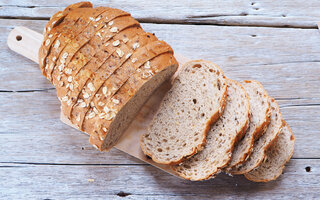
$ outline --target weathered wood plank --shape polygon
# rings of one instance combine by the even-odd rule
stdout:
[[[283,175],[275,181],[267,183],[255,183],[247,181],[243,176],[230,177],[223,174],[219,175],[216,179],[200,182],[193,182],[180,179],[159,170],[149,165],[139,166],[99,166],[41,165],[0,164],[0,171],[1,175],[0,186],[0,194],[3,199],[42,199],[46,198],[51,199],[87,199],[85,198],[111,199],[118,198],[118,193],[122,192],[128,194],[127,198],[138,199],[146,199],[144,198],[157,199],[161,198],[168,199],[207,199],[276,199],[314,199],[318,198],[320,187],[320,160],[302,160],[291,160],[285,170]],[[306,166],[311,167],[311,172],[306,172]]]
[[[59,119],[59,102],[55,94],[55,90],[35,92],[20,92],[16,93],[12,92],[0,93],[0,102],[4,102],[0,108],[0,116],[3,116],[0,122],[0,141],[6,141],[2,143],[2,152],[0,155],[0,161],[5,162],[21,162],[44,163],[67,163],[90,164],[133,164],[141,162],[117,150],[114,150],[108,153],[100,153],[89,144],[87,136],[74,129],[63,124]],[[292,100],[281,100],[279,102],[284,119],[289,123],[296,137],[296,146],[293,158],[319,158],[320,152],[319,144],[320,138],[320,123],[320,106],[294,106],[290,105]]]
[[[132,13],[133,16],[143,22],[172,23],[201,23],[225,25],[263,26],[271,26],[284,27],[288,26],[293,27],[315,28],[320,16],[319,10],[320,8],[320,2],[316,0],[307,1],[292,1],[288,0],[278,1],[267,0],[259,1],[235,1],[231,0],[221,1],[212,1],[206,0],[196,1],[186,1],[182,2],[178,0],[168,2],[158,1],[127,1],[123,0],[117,1],[109,1],[103,2],[95,0],[91,2],[96,6],[108,6],[122,9]],[[26,0],[1,0],[0,3],[1,8],[0,17],[33,18],[48,18],[56,12],[63,9],[70,4],[79,1],[73,0],[67,2],[63,1],[49,1],[42,0],[38,1]]]
[[[317,30],[297,29],[259,28],[236,27],[199,26],[191,25],[142,24],[147,31],[155,32],[158,37],[168,42],[176,51],[190,58],[197,59],[201,58],[210,60],[215,62],[222,67],[228,77],[239,80],[244,79],[256,79],[262,82],[271,95],[277,98],[284,98],[307,99],[314,103],[319,103],[320,93],[319,87],[313,87],[320,84],[319,76],[320,70],[320,45],[320,35]],[[52,88],[52,86],[42,77],[37,65],[9,50],[6,44],[8,32],[15,26],[22,25],[40,31],[44,25],[44,21],[6,20],[0,20],[0,56],[7,59],[1,59],[0,62],[1,69],[0,74],[0,90],[30,90]]]

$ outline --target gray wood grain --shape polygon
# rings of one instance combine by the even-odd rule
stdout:
[[[48,91],[28,92],[12,92],[0,93],[0,102],[7,102],[0,107],[0,116],[4,116],[0,123],[0,141],[6,141],[1,145],[3,149],[0,155],[0,161],[11,162],[53,163],[67,163],[90,164],[102,163],[109,164],[132,164],[137,163],[137,159],[132,159],[127,155],[117,150],[112,151],[109,153],[98,153],[88,142],[88,137],[80,132],[62,123],[59,119],[59,108],[60,104],[53,89]],[[310,106],[301,104],[291,105],[291,100],[280,100],[279,103],[284,118],[290,125],[296,137],[296,146],[293,158],[320,158],[320,136],[319,132],[320,128],[320,106]]]
[[[138,166],[108,166],[102,165],[98,166],[92,165],[36,165],[14,164],[0,164],[0,169],[3,174],[0,181],[0,197],[2,192],[3,199],[42,199],[46,198],[53,199],[83,199],[87,198],[102,199],[113,199],[119,197],[117,194],[121,192],[128,194],[127,199],[158,199],[162,198],[167,199],[269,199],[314,199],[318,198],[320,187],[320,160],[300,159],[296,160],[292,159],[288,164],[283,174],[275,181],[267,183],[254,183],[247,180],[242,176],[230,177],[224,174],[217,175],[217,178],[207,181],[199,182],[192,182],[180,179],[168,174],[148,165]],[[307,173],[305,167],[310,167],[311,171]]]
[[[170,5],[164,1],[151,1],[147,0],[137,1],[128,1],[124,0],[112,1],[101,1],[96,0],[92,1],[95,6],[108,6],[122,9],[131,13],[137,19],[144,22],[169,23],[187,23],[206,24],[229,25],[256,26],[293,27],[315,28],[320,16],[319,10],[320,8],[320,2],[316,0],[304,1],[293,1],[289,0],[275,1],[270,0],[254,1],[236,1],[232,0],[218,1],[203,0],[197,1],[193,1],[189,0],[182,3],[178,0],[170,1]],[[55,0],[51,1],[41,0],[37,1],[29,0],[1,0],[0,3],[1,8],[0,17],[30,18],[47,19],[57,11],[63,9],[68,5],[78,0],[60,1]]]
[[[238,80],[249,79],[256,79],[262,82],[271,95],[277,98],[284,98],[307,99],[314,103],[319,102],[320,92],[319,87],[312,87],[315,85],[320,84],[318,76],[320,72],[320,46],[315,44],[320,43],[319,31],[311,29],[289,29],[249,27],[228,27],[185,25],[147,24],[142,25],[147,31],[154,32],[160,39],[164,39],[173,47],[175,51],[193,59],[198,59],[200,58],[210,60],[220,65],[228,77]],[[9,50],[6,44],[6,40],[8,33],[12,27],[19,25],[26,26],[39,31],[43,28],[45,22],[41,21],[11,20],[0,20],[0,56],[7,59],[0,60],[1,69],[0,74],[0,90],[7,90],[11,91],[44,89],[53,87],[41,75],[37,65]]]

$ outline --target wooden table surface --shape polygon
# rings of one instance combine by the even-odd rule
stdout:
[[[317,23],[320,19],[320,2],[316,0],[303,1],[295,0],[276,1],[270,0],[253,1],[219,0],[193,1],[150,1],[146,0],[136,1],[93,1],[94,5],[103,5],[119,8],[129,12],[141,22],[144,29],[151,32],[171,45],[175,51],[193,59],[208,59],[220,65],[227,76],[236,80],[255,79],[262,82],[269,94],[278,101],[284,118],[291,126],[296,138],[295,151],[282,176],[275,181],[267,183],[255,183],[248,181],[242,176],[229,177],[223,173],[213,180],[199,182],[191,182],[179,179],[114,149],[107,153],[100,153],[89,144],[87,136],[74,129],[67,126],[59,120],[59,103],[52,85],[42,76],[38,65],[9,50],[6,43],[8,33],[16,26],[25,26],[41,32],[50,16],[75,1],[15,0],[0,0],[0,143],[0,199],[161,199],[271,199],[315,199],[320,198],[320,33],[317,29]]]

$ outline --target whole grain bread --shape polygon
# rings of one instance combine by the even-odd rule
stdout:
[[[64,115],[69,115],[71,123],[85,122],[82,130],[90,134],[90,142],[100,150],[108,150],[114,146],[143,104],[157,87],[174,74],[177,68],[178,64],[173,55],[173,51],[167,43],[160,41],[153,35],[142,30],[140,24],[127,13],[117,9],[104,7],[92,8],[91,3],[88,7],[82,6],[68,10],[68,14],[63,17],[58,13],[54,18],[62,17],[60,22],[53,25],[51,20],[47,26],[52,28],[44,33],[51,36],[50,41],[42,43],[39,52],[40,68],[45,63],[44,71],[47,78],[51,80],[57,90],[57,94],[61,102]],[[150,63],[152,72],[147,81],[142,81],[134,87],[134,93],[127,91],[126,83],[134,74],[136,78],[136,71],[140,66],[144,66],[146,62]],[[85,103],[73,110],[71,106],[78,102],[79,98],[90,97],[90,101]],[[106,83],[116,88],[111,95],[102,87]],[[78,119],[79,113],[85,117],[89,107],[90,112],[82,121]],[[93,106],[94,102],[100,102],[98,107]],[[100,105],[109,105],[108,110]],[[115,99],[111,96],[115,96],[122,100]],[[90,94],[86,91],[90,89]],[[107,99],[103,97],[109,95]]]
[[[268,100],[268,95],[260,82],[253,80],[248,80],[241,82],[249,97],[250,101],[250,122],[247,130],[243,139],[238,142],[235,146],[232,154],[232,158],[225,170],[228,171],[228,169],[240,164],[245,161],[250,154],[252,150],[254,141],[258,138],[259,132],[265,133],[264,132],[270,121],[270,106]]]
[[[75,30],[70,27],[72,26],[78,21],[80,17],[79,12],[75,13],[74,13],[66,18],[70,11],[79,8],[92,8],[92,4],[89,2],[81,2],[73,4],[70,5],[62,11],[57,12],[57,13],[52,16],[44,29],[43,35],[44,35],[43,43],[39,50],[39,60],[40,68],[44,76],[46,76],[44,69],[46,57],[48,54],[52,44],[61,32],[65,32],[66,30],[77,31],[81,31],[78,29]],[[63,27],[63,29],[51,31],[53,29],[61,23],[69,24],[69,26],[61,26],[59,27]]]
[[[87,112],[90,108],[94,109],[101,102],[106,102],[111,101],[113,96],[119,89],[129,77],[129,76],[135,72],[135,69],[139,67],[149,60],[164,52],[173,52],[173,50],[164,42],[157,40],[153,42],[149,41],[149,39],[147,43],[142,43],[142,39],[140,38],[141,43],[142,47],[135,52],[131,51],[126,51],[126,54],[118,61],[114,70],[113,75],[111,75],[106,78],[106,76],[99,76],[99,74],[89,80],[87,85],[83,88],[83,92],[80,96],[81,102],[85,102],[87,106],[87,109],[84,115],[80,115],[79,127],[82,128],[83,121],[86,114],[91,115]],[[104,88],[105,92],[104,94],[100,96],[98,95],[99,98],[94,98],[100,88]],[[139,57],[139,61],[132,63],[132,59]],[[89,95],[89,98],[84,98],[85,93]],[[149,53],[145,54],[147,48]],[[92,88],[88,87],[91,82],[91,87]]]
[[[266,182],[274,180],[279,177],[282,173],[286,163],[289,161],[293,154],[294,150],[294,145],[295,139],[293,134],[288,124],[283,120],[283,126],[280,132],[278,137],[274,143],[267,152],[263,162],[256,168],[249,172],[244,174],[247,179],[256,182]]]
[[[98,148],[108,150],[117,143],[125,129],[130,123],[136,114],[156,88],[166,80],[168,80],[177,69],[177,62],[172,53],[168,52],[169,53],[162,54],[150,60],[150,67],[149,71],[153,70],[153,75],[145,79],[142,74],[135,74],[129,78],[129,80],[134,76],[138,76],[144,80],[137,82],[134,84],[127,84],[128,81],[120,88],[110,101],[104,101],[106,104],[102,107],[90,108],[89,113],[96,112],[98,113],[92,118],[88,117],[84,122],[82,127],[85,132],[89,132],[91,130],[97,130],[97,134],[93,132],[90,136],[90,142]],[[99,89],[96,98],[101,97],[103,98],[104,92],[103,87]],[[108,134],[104,134],[107,129]]]
[[[191,156],[203,149],[206,141],[206,136],[211,124],[216,121],[222,112],[225,104],[227,89],[226,79],[221,69],[211,62],[200,60],[187,62],[182,68],[184,68],[175,79],[172,87],[163,99],[159,108],[152,121],[147,133],[142,135],[140,144],[143,152],[152,158],[154,162],[165,164],[177,164],[181,162],[187,157]]]
[[[82,91],[82,95],[86,93],[91,97],[84,99],[82,98],[87,105],[89,105],[96,92],[96,89],[99,89],[104,81],[110,78],[112,74],[117,73],[124,63],[127,62],[130,57],[134,52],[129,46],[133,43],[139,40],[142,40],[142,35],[146,38],[150,37],[150,34],[143,33],[138,35],[135,35],[136,32],[129,28],[125,30],[117,35],[122,35],[119,37],[114,37],[113,39],[106,41],[108,42],[101,46],[102,50],[96,53],[96,54],[79,72],[74,75],[71,83],[69,83],[74,85],[74,89],[69,96],[75,97],[72,101],[71,106],[66,105],[62,103],[64,113],[69,119],[72,118],[72,111],[75,105],[78,101],[81,95],[78,91]],[[123,56],[118,54],[119,51],[123,52]],[[144,44],[145,44],[153,40],[146,40]],[[128,41],[125,43],[122,41],[127,38]],[[157,37],[152,39],[157,41]],[[116,44],[117,48],[113,48]],[[96,74],[96,77],[91,75]],[[140,27],[138,31],[142,30]],[[129,71],[127,75],[131,74]],[[106,46],[108,43],[111,44]],[[65,95],[65,93],[60,95]],[[131,28],[137,29],[133,27]],[[89,87],[87,86],[92,85]]]
[[[88,43],[98,32],[100,30],[104,27],[112,20],[121,16],[126,23],[126,20],[134,21],[137,25],[139,23],[131,17],[129,13],[115,9],[100,7],[101,8],[91,9],[87,8],[87,14],[81,17],[85,19],[90,21],[89,23],[85,22],[83,26],[85,28],[74,38],[64,34],[61,34],[59,38],[59,46],[57,46],[56,50],[51,54],[52,58],[57,57],[51,61],[49,55],[47,60],[49,61],[48,65],[50,66],[47,72],[48,79],[52,82],[52,74],[55,70],[56,67],[60,69],[68,66],[69,62],[73,59],[75,54],[81,49],[83,49],[84,45]],[[97,48],[93,48],[92,47],[93,51],[87,51],[90,52],[94,52],[98,50]],[[118,30],[113,31],[110,28],[110,31],[118,33]],[[86,47],[90,48],[90,44]],[[102,40],[102,37],[99,39]]]
[[[277,137],[281,129],[282,125],[282,118],[280,110],[278,105],[274,99],[269,97],[268,101],[270,105],[270,106],[271,113],[270,122],[265,132],[258,140],[254,142],[253,149],[251,154],[247,159],[246,161],[241,164],[235,166],[228,171],[228,173],[235,174],[244,174],[249,172],[258,166],[263,160],[265,156],[265,153],[272,143]]]
[[[207,135],[207,142],[205,148],[192,157],[178,165],[172,167],[173,170],[180,176],[186,179],[196,181],[208,179],[219,173],[223,167],[227,165],[231,158],[233,147],[235,143],[239,140],[247,128],[247,124],[249,123],[249,113],[250,109],[249,99],[246,92],[239,82],[227,78],[227,102],[223,113],[215,124],[214,123]]]

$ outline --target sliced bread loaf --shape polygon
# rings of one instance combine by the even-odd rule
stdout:
[[[256,141],[254,143],[253,149],[251,154],[245,162],[241,164],[235,166],[228,171],[229,173],[234,174],[244,174],[249,172],[258,166],[263,160],[266,151],[277,137],[281,129],[282,125],[282,118],[279,107],[275,100],[274,99],[269,97],[268,103],[269,101],[271,112],[270,122],[264,134]]]
[[[265,128],[266,128],[270,121],[270,106],[268,102],[268,98],[269,98],[267,93],[260,82],[252,80],[248,81],[243,81],[242,84],[248,95],[250,100],[250,121],[249,126],[247,130],[243,139],[239,143],[235,145],[232,155],[232,159],[228,165],[226,171],[228,171],[228,169],[245,161],[245,160],[250,154],[255,140],[259,132],[264,132]]]
[[[294,143],[295,139],[293,134],[288,124],[284,120],[282,130],[281,130],[277,139],[271,147],[267,152],[264,161],[255,169],[245,174],[244,174],[247,179],[256,182],[266,182],[274,180],[280,176],[286,164],[292,156],[294,151]]]
[[[216,121],[223,110],[225,103],[227,90],[226,79],[221,69],[211,62],[200,60],[187,62],[184,66],[182,70],[175,80],[172,87],[164,98],[157,113],[156,113],[147,133],[142,135],[141,140],[141,148],[144,153],[152,158],[154,162],[165,164],[177,164],[183,161],[184,158],[191,156],[203,149],[206,141],[206,136],[211,124]]]
[[[236,141],[241,138],[246,129],[249,122],[249,100],[247,95],[241,84],[233,80],[227,79],[227,102],[223,113],[215,124],[211,128],[207,136],[207,143],[204,149],[189,159],[183,162],[179,165],[173,166],[172,169],[183,178],[195,181],[208,179],[221,171],[219,170],[224,167],[228,163],[231,158],[233,147]]]

